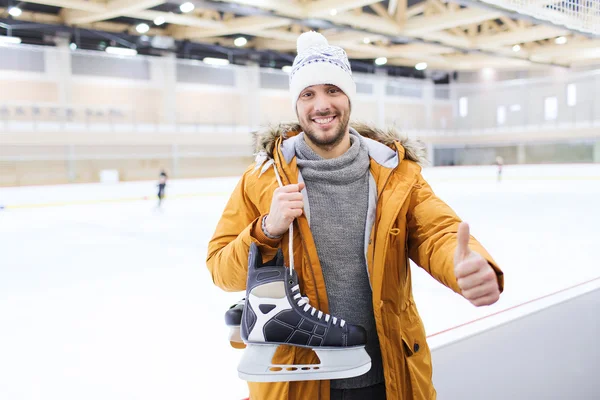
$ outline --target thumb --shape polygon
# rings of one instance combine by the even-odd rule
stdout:
[[[304,182],[300,182],[299,184],[298,182],[298,190],[299,192],[303,190],[305,188],[305,184]]]
[[[457,237],[457,245],[455,254],[455,258],[461,260],[465,258],[469,255],[470,251],[469,247],[470,231],[469,225],[465,222],[461,222],[458,228]]]

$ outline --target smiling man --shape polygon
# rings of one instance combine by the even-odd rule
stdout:
[[[324,158],[334,158],[344,153],[350,146],[349,128],[350,106],[349,99],[339,87],[329,84],[311,85],[301,92],[297,104],[297,115],[305,135],[304,139],[311,148],[319,155]]]
[[[436,393],[432,383],[431,357],[422,323],[413,300],[409,258],[440,282],[477,306],[487,306],[497,301],[503,288],[503,274],[486,250],[469,233],[469,226],[460,220],[453,210],[436,196],[421,174],[422,146],[392,132],[385,132],[363,125],[350,125],[349,121],[356,91],[349,62],[343,49],[330,45],[319,33],[307,32],[298,38],[298,52],[290,76],[291,101],[299,122],[260,132],[255,136],[257,154],[256,163],[247,169],[231,196],[208,247],[207,264],[215,284],[228,291],[246,290],[249,248],[258,246],[264,262],[274,259],[279,248],[283,250],[286,267],[293,261],[301,291],[315,311],[328,313],[366,330],[366,350],[371,359],[371,369],[364,374],[343,379],[261,383],[249,382],[250,398],[254,400],[355,399],[387,400],[435,399]],[[279,345],[272,363],[300,365],[320,363],[310,346]],[[298,333],[300,322],[288,337],[316,334],[312,332]],[[253,313],[244,309],[245,319]]]

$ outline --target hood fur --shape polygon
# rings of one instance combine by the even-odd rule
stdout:
[[[427,164],[425,145],[420,141],[406,137],[392,128],[385,130],[374,128],[362,123],[350,123],[350,126],[356,130],[360,135],[377,141],[388,146],[392,145],[394,141],[398,141],[405,150],[404,159],[412,161],[424,166]],[[273,158],[273,150],[277,138],[281,136],[285,138],[289,132],[301,132],[302,129],[298,123],[285,123],[277,125],[271,125],[253,133],[253,143],[255,152],[258,153],[262,151],[266,152],[269,158]]]

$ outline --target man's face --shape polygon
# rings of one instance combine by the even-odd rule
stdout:
[[[348,126],[350,114],[350,104],[348,98],[341,89],[334,85],[324,84],[307,87],[300,94],[296,105],[296,109],[299,122],[305,134],[311,142],[317,146],[328,149],[341,142],[345,134],[349,133]]]

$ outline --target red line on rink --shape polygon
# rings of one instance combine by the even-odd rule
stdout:
[[[427,336],[427,339],[459,328],[491,317],[514,309],[540,300],[557,294],[586,284],[600,279],[600,276],[581,283],[579,283],[574,285],[557,291],[538,298],[533,299],[528,301],[508,308],[470,321],[464,323],[441,331]]]

